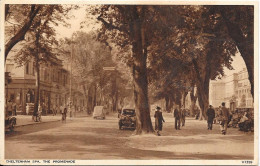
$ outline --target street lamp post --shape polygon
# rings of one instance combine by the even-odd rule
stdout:
[[[73,55],[73,44],[71,47],[71,54],[70,61],[71,59],[70,66],[70,95],[69,104],[70,114],[70,118],[72,115],[72,75],[73,77],[72,73],[72,69]]]
[[[72,62],[73,52],[72,54],[73,50],[73,46],[71,46],[71,54],[70,61],[71,59],[70,66],[70,101],[69,101],[71,104],[72,90]]]

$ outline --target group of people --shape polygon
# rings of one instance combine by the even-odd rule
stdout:
[[[253,118],[253,111],[250,111],[250,109],[246,110],[240,111],[237,109],[234,111],[233,112],[229,111],[229,109],[225,107],[225,103],[223,102],[219,108],[216,108],[216,113],[212,106],[210,105],[208,110],[207,110],[206,114],[208,118],[208,129],[211,130],[212,130],[212,124],[217,120],[220,125],[221,132],[224,136],[227,132],[227,128],[230,127],[235,127],[233,128],[239,127],[239,130],[247,132],[248,131],[253,131],[253,125],[254,127]]]
[[[183,107],[183,105],[180,109],[178,105],[177,105],[174,110],[173,115],[175,119],[175,128],[176,130],[180,130],[180,126],[184,126],[185,125],[185,121],[186,111]]]
[[[222,105],[218,110],[218,114],[217,118],[218,122],[219,120],[220,128],[222,135],[226,135],[227,131],[228,125],[230,114],[228,108],[225,107],[225,103],[224,102],[220,105]],[[213,105],[210,105],[206,113],[207,117],[208,117],[207,121],[208,125],[208,130],[212,130],[213,124],[213,122],[216,116],[215,115],[215,111],[212,106]]]
[[[226,135],[227,131],[230,114],[228,108],[225,107],[225,104],[224,101],[221,105],[220,109],[218,111],[218,115],[217,120],[219,121],[221,133],[222,135]],[[178,105],[174,108],[173,115],[175,119],[175,129],[179,131],[181,126],[185,126],[185,121],[186,111],[183,107],[183,105],[180,109]],[[158,136],[160,136],[160,131],[162,131],[163,123],[165,121],[162,115],[161,108],[157,106],[156,109],[154,116],[155,120],[155,130]],[[207,117],[208,117],[207,121],[208,125],[208,130],[212,130],[213,126],[213,122],[216,116],[215,115],[215,111],[212,106],[213,105],[210,105],[206,113]]]
[[[180,130],[180,126],[184,126],[185,124],[185,120],[186,112],[184,108],[179,108],[179,106],[176,106],[174,110],[173,115],[175,119],[175,128],[176,130]],[[157,135],[160,136],[160,131],[162,131],[163,123],[164,121],[165,123],[165,121],[162,115],[161,109],[158,105],[156,108],[156,110],[154,115],[155,121],[155,130]]]
[[[254,114],[253,109],[248,108],[244,108],[239,110],[237,109],[231,112],[230,119],[228,125],[231,127],[235,128],[239,127],[239,130],[242,131],[246,132],[250,131],[254,131]]]

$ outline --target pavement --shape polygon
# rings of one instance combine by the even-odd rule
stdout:
[[[68,159],[91,160],[125,159],[146,160],[176,160],[180,159],[197,160],[254,160],[254,132],[249,132],[245,133],[240,131],[236,128],[228,128],[227,135],[221,135],[219,125],[213,124],[213,130],[207,130],[207,125],[206,121],[195,120],[187,117],[185,126],[178,130],[174,130],[174,119],[171,114],[163,114],[166,123],[163,124],[163,130],[160,137],[154,134],[142,135],[133,135],[134,131],[126,129],[122,130],[118,130],[118,121],[117,114],[108,115],[105,120],[96,120],[89,116],[74,118],[68,118],[66,124],[59,121],[51,123],[43,123],[40,125],[29,125],[15,129],[14,133],[7,134],[5,138],[5,159]],[[153,126],[154,124],[154,118],[152,117]]]
[[[42,121],[40,122],[36,122],[32,120],[32,115],[19,115],[15,116],[16,118],[16,122],[17,122],[15,127],[19,127],[23,126],[39,124],[44,123],[59,121],[61,121],[61,114],[57,114],[54,116],[51,114],[47,115],[42,115]],[[77,113],[73,115],[73,118],[84,117],[90,116],[85,112],[75,112]],[[67,118],[69,118],[69,115],[67,115]]]

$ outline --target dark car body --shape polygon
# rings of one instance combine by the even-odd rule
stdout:
[[[136,127],[136,116],[135,109],[129,108],[124,108],[119,115],[119,120],[118,125],[119,123],[119,128],[120,130],[124,128],[130,128],[135,129]]]
[[[12,116],[10,116],[6,118],[5,121],[5,130],[7,131],[8,130],[13,131],[16,124],[16,118]]]

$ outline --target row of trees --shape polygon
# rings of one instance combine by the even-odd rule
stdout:
[[[174,6],[132,5],[101,5],[97,6],[93,6],[87,11],[103,24],[96,38],[110,48],[115,48],[125,53],[119,56],[132,70],[134,90],[134,97],[137,115],[137,134],[154,132],[150,117],[149,99],[148,86],[151,91],[150,96],[158,99],[163,98],[167,101],[168,110],[172,107],[173,103],[178,104],[183,104],[185,96],[190,92],[194,104],[197,98],[202,111],[200,115],[205,117],[205,111],[208,106],[209,81],[224,74],[222,69],[225,67],[231,69],[232,56],[239,51],[245,62],[248,70],[252,96],[254,91],[254,56],[253,43],[254,11],[254,6]],[[52,38],[55,34],[53,27],[57,22],[64,23],[64,19],[67,15],[68,11],[76,6],[52,5],[6,5],[5,15],[6,21],[15,18],[19,25],[14,34],[5,45],[5,55],[6,57],[15,44],[23,40],[26,34],[30,32],[34,38],[24,52],[35,56],[35,65],[39,59],[43,59],[53,53],[53,48],[56,44]],[[100,70],[94,70],[95,66],[91,65],[91,69],[83,69],[87,64],[82,64],[84,67],[78,70],[88,70],[81,73],[85,75],[93,73],[93,78],[101,74]],[[83,58],[89,58],[89,54],[83,51],[80,57],[79,62],[89,63],[94,62]],[[103,53],[94,55],[111,55],[105,47]],[[96,81],[101,88],[105,77]],[[26,59],[20,53],[17,59],[24,61]],[[102,58],[96,57],[94,59],[102,61]],[[79,48],[80,52],[85,48]],[[111,60],[105,59],[106,63]],[[196,87],[196,95],[194,88]]]
[[[125,97],[129,96],[129,91],[125,89],[125,85],[128,85],[130,81],[129,75],[123,74],[127,71],[121,69],[117,67],[119,62],[114,60],[110,48],[101,42],[97,41],[97,34],[94,32],[85,33],[85,32],[78,31],[73,34],[71,38],[66,38],[61,40],[62,49],[61,50],[63,55],[61,58],[69,63],[73,69],[73,75],[74,79],[73,83],[77,83],[83,86],[85,98],[87,102],[87,109],[89,113],[93,111],[94,106],[99,105],[104,105],[111,108],[112,111],[117,111],[120,101],[123,101]],[[105,69],[107,67],[114,69],[109,71]],[[109,103],[112,101],[111,105]]]
[[[148,96],[148,85],[155,89],[154,93],[154,97],[161,98],[165,98],[169,110],[173,102],[177,104],[183,104],[184,99],[188,91],[192,92],[191,95],[194,102],[198,99],[201,110],[201,118],[206,117],[205,112],[208,107],[209,89],[209,81],[216,78],[224,75],[224,67],[231,69],[232,57],[239,51],[245,62],[248,70],[252,96],[254,91],[253,66],[253,26],[254,20],[253,14],[254,10],[253,6],[154,6],[130,5],[126,6],[118,5],[105,5],[92,9],[92,14],[97,15],[97,19],[101,22],[103,26],[100,31],[100,40],[105,42],[109,41],[115,43],[118,47],[131,50],[132,56],[129,60],[133,71],[135,102],[137,114],[137,134],[153,132],[150,116]],[[197,90],[197,95],[194,95],[194,86]]]

